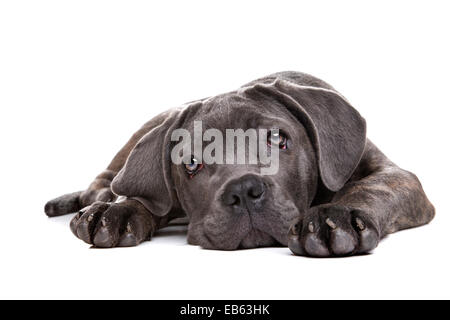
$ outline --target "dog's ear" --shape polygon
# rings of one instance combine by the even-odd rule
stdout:
[[[359,113],[351,106],[347,100],[334,90],[300,85],[287,81],[278,79],[269,84],[256,84],[252,88],[276,98],[280,102],[287,107],[292,114],[304,125],[316,150],[321,178],[325,186],[332,191],[337,191],[348,181],[361,159],[366,143],[366,123]]]
[[[114,193],[136,199],[140,202],[153,214],[159,216],[163,216],[170,212],[176,199],[172,181],[170,178],[170,168],[171,164],[169,151],[170,141],[170,133],[172,129],[180,120],[180,110],[173,110],[168,113],[164,121],[141,138],[130,154],[124,166],[112,182],[111,187]]]

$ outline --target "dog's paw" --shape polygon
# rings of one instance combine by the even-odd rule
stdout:
[[[120,203],[95,202],[90,206],[85,208],[76,214],[70,223],[70,227],[75,236],[89,244],[103,248],[136,246],[143,241],[148,240],[154,228],[151,216],[141,213],[134,207]]]
[[[370,217],[360,210],[356,210],[343,206],[320,206],[311,208],[307,216],[302,220],[298,220],[291,226],[288,236],[288,245],[290,249],[294,254],[307,256],[320,257],[345,256],[370,252],[377,246],[380,239],[375,223]]]

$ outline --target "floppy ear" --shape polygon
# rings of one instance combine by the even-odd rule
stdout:
[[[170,112],[162,124],[154,128],[140,139],[130,154],[124,166],[112,182],[111,187],[114,193],[136,199],[140,202],[153,214],[159,216],[163,216],[170,212],[176,198],[170,177],[170,156],[169,152],[171,127],[177,125],[179,118],[180,110],[175,110]]]
[[[288,81],[278,79],[269,84],[256,84],[253,88],[274,97],[289,109],[292,114],[304,125],[317,153],[320,175],[323,182],[330,191],[337,191],[347,182],[359,163],[365,148],[366,138],[366,123],[359,113],[349,104],[347,100],[334,90],[316,87],[298,85]]]

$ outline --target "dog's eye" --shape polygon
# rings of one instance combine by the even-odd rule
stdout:
[[[186,172],[190,175],[191,178],[203,168],[203,164],[200,164],[197,159],[196,160],[193,156],[190,163],[184,165],[185,167]]]
[[[288,138],[281,132],[276,132],[270,131],[268,134],[267,143],[269,146],[274,147],[278,146],[281,149],[287,149],[287,144]]]

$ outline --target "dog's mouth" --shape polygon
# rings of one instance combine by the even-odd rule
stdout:
[[[188,242],[192,244],[199,245],[206,249],[226,250],[247,249],[261,247],[277,246],[280,245],[274,236],[265,231],[261,228],[253,224],[249,215],[245,215],[238,219],[215,219],[211,217],[206,221],[195,223],[190,225],[190,231],[188,234]]]
[[[271,236],[267,233],[263,231],[253,228],[252,228],[248,234],[241,240],[237,249],[245,249],[261,247],[276,246],[280,244]]]

